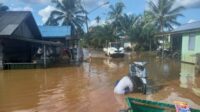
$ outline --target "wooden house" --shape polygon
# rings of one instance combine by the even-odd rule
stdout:
[[[38,45],[41,45],[56,44],[56,43],[45,41],[42,40],[42,37],[40,32],[31,12],[27,11],[8,11],[4,12],[0,12],[0,60],[0,67],[3,68],[7,69],[7,68],[9,64],[22,63],[32,64],[32,60],[38,48]]]

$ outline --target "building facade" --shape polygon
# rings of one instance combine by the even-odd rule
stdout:
[[[200,31],[198,32],[196,32],[184,33],[182,37],[182,54],[181,61],[185,62],[194,63],[194,64],[197,63],[197,58],[196,54],[199,53],[200,53]]]
[[[40,46],[44,47],[42,57],[44,65],[46,65],[46,46],[51,46],[49,45],[56,46],[61,46],[61,44],[50,41],[45,41],[43,40],[40,32],[31,12],[29,11],[8,11],[4,12],[0,12],[0,68],[6,69],[10,69],[12,65],[13,66],[18,65],[26,67],[30,65],[34,65],[37,64],[33,62],[35,57],[37,53],[38,47]]]
[[[188,23],[184,24],[179,27],[175,29],[171,32],[163,33],[160,35],[170,35],[173,41],[170,43],[172,43],[172,47],[176,46],[181,52],[181,61],[189,63],[194,64],[200,63],[200,45],[200,21],[195,21],[197,22]]]

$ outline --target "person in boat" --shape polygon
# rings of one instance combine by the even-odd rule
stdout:
[[[119,94],[126,94],[132,92],[133,92],[133,91],[136,87],[137,86],[138,78],[140,78],[140,79],[143,84],[146,84],[146,68],[145,70],[144,65],[147,63],[145,62],[134,62],[134,64],[131,64],[130,71],[129,69],[129,74],[125,76],[120,80],[116,82],[116,85],[114,89],[114,93]]]

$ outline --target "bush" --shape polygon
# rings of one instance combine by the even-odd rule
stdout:
[[[145,45],[141,45],[137,44],[134,49],[134,51],[137,51],[135,52],[140,51],[145,51],[149,48],[144,46]]]

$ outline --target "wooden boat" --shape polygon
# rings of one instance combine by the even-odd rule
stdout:
[[[127,110],[121,110],[121,112],[176,112],[176,110],[175,105],[171,104],[164,103],[153,101],[145,100],[134,98],[127,97],[126,100],[127,103],[129,107]],[[200,112],[200,110],[196,109],[190,108],[190,111],[193,112]],[[187,110],[186,112],[188,112]]]

